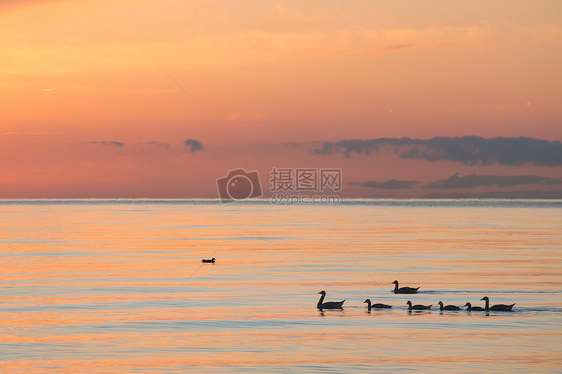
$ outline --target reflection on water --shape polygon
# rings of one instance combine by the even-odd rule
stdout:
[[[444,372],[456,371],[557,372],[562,366],[562,274],[562,202],[535,201],[409,201],[347,202],[338,206],[271,206],[262,202],[223,206],[213,201],[0,201],[0,295],[0,372],[156,372],[353,372],[406,370]],[[483,306],[482,296],[489,296],[491,304],[515,304],[513,312],[439,312],[438,300],[446,304]],[[316,311],[319,290],[327,291],[326,302],[346,299],[344,310]],[[418,295],[391,295],[394,278],[406,286],[421,287]],[[393,309],[366,311],[364,299],[393,305]],[[407,312],[407,300],[417,304],[433,304],[431,311]],[[217,257],[216,264],[201,264],[201,258]]]

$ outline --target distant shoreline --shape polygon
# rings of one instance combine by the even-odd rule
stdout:
[[[527,199],[517,198],[513,199],[493,198],[447,198],[414,198],[404,199],[392,198],[348,199],[342,198],[340,202],[332,206],[390,206],[425,207],[438,206],[449,207],[453,206],[464,207],[562,207],[562,199]],[[163,199],[141,198],[100,198],[96,199],[86,198],[77,199],[0,199],[0,206],[17,205],[207,205],[230,206],[245,205],[282,206],[290,204],[272,204],[269,199],[253,199],[237,201],[222,205],[220,199]],[[292,204],[307,206],[313,205],[328,206],[332,204]]]

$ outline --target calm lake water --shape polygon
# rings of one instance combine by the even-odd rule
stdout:
[[[406,371],[417,372],[562,372],[562,201],[451,200],[447,201],[350,201],[330,206],[277,206],[258,201],[228,205],[210,201],[0,201],[0,373],[169,373],[282,372],[353,373]],[[437,303],[483,305],[482,296],[489,296],[492,304],[516,302],[513,312],[439,312]],[[316,306],[321,289],[327,291],[327,301],[345,300],[344,311],[317,311]],[[404,286],[421,286],[418,295],[390,294],[395,278]],[[364,299],[393,305],[393,309],[367,312]],[[434,304],[430,311],[409,313],[405,304],[409,299],[416,304]],[[216,257],[216,264],[201,264],[201,258]]]

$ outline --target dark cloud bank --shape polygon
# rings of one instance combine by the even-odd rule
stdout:
[[[459,173],[455,173],[450,178],[433,182],[428,184],[423,188],[436,189],[471,188],[486,186],[491,186],[508,187],[520,185],[527,185],[532,184],[549,186],[562,185],[562,179],[532,175],[509,176],[491,175],[482,175],[474,174],[462,177],[459,176]],[[416,184],[422,182],[416,181],[406,181],[393,179],[385,182],[368,181],[362,182],[351,182],[348,184],[379,189],[406,189],[411,188]]]
[[[518,166],[528,163],[543,166],[562,166],[562,143],[558,141],[551,141],[540,139],[524,137],[498,137],[488,139],[476,136],[465,136],[461,137],[437,137],[430,139],[393,138],[361,139],[344,140],[337,142],[325,142],[320,149],[312,150],[316,154],[323,154],[342,153],[348,158],[352,153],[361,154],[369,154],[384,149],[392,149],[400,158],[411,159],[423,159],[431,161],[439,161],[444,160],[460,162],[466,165],[487,165],[496,164],[512,166]]]
[[[449,199],[474,198],[484,198],[507,199],[562,199],[562,190],[552,190],[548,191],[538,190],[527,190],[523,191],[492,191],[477,193],[432,193],[423,195],[422,198],[431,198],[438,199],[442,198]]]
[[[521,185],[534,185],[553,186],[562,184],[562,180],[555,178],[530,175],[513,176],[481,175],[474,174],[462,177],[456,172],[450,178],[430,183],[424,186],[425,189],[460,189],[497,186],[498,187],[509,187]],[[496,198],[519,199],[562,199],[562,190],[558,190],[540,190],[506,191],[464,192],[456,192],[448,193],[436,192],[423,195],[422,198],[448,198],[452,199],[465,198]],[[378,189],[391,190],[410,189],[416,184],[422,182],[414,181],[402,181],[394,179],[384,182],[367,181],[363,182],[351,182],[348,184]],[[385,197],[394,197],[391,195],[376,195],[372,197],[384,198]]]
[[[459,177],[459,173],[455,173],[450,178],[434,182],[427,185],[426,188],[444,189],[459,188],[471,188],[485,186],[492,186],[507,187],[519,185],[535,184],[551,186],[562,184],[562,180],[554,178],[531,175],[510,176],[488,175],[480,175],[474,174],[462,177]]]

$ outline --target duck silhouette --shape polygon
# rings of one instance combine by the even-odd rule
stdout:
[[[394,291],[393,289],[394,294],[416,294],[420,287],[415,288],[409,287],[403,287],[399,288],[399,282],[396,280],[392,282],[395,286]]]
[[[324,299],[326,295],[326,291],[321,291],[318,293],[322,295],[321,296],[317,304],[317,309],[321,310],[328,309],[343,309],[343,303],[346,301],[344,300],[336,302],[324,302]]]
[[[202,259],[201,262],[206,263],[215,263],[215,259],[214,257],[211,259]]]
[[[490,307],[489,302],[489,298],[486,296],[481,299],[485,301],[485,311],[507,311],[511,312],[513,307],[516,304],[514,303],[510,305],[502,304],[497,304]]]

